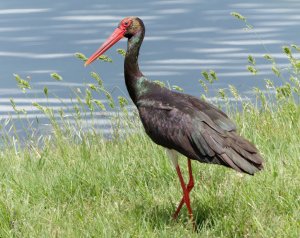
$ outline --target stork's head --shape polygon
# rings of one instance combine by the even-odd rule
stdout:
[[[101,46],[90,58],[86,61],[85,66],[89,65],[91,63],[103,54],[116,43],[124,37],[128,38],[129,39],[138,32],[139,32],[144,29],[144,25],[142,21],[137,17],[134,17],[130,16],[132,17],[127,17],[122,20],[119,24],[118,26],[111,35]]]

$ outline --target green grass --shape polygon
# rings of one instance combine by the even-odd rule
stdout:
[[[289,66],[284,68],[278,66],[275,58],[266,53],[263,58],[269,62],[275,78],[265,79],[266,85],[265,92],[255,87],[254,92],[259,106],[241,100],[241,96],[233,85],[219,89],[217,97],[225,102],[232,119],[237,122],[240,133],[257,145],[265,160],[265,169],[254,176],[242,175],[224,167],[193,162],[195,186],[190,195],[197,226],[195,233],[184,206],[176,222],[171,217],[182,196],[180,185],[175,171],[166,155],[164,149],[154,144],[141,130],[140,124],[118,117],[114,127],[117,136],[112,140],[106,140],[100,135],[93,132],[93,124],[89,132],[82,132],[81,123],[87,117],[98,120],[94,112],[118,108],[126,114],[128,101],[123,96],[119,96],[116,103],[111,93],[105,87],[99,73],[91,72],[92,82],[87,81],[84,90],[74,90],[74,104],[70,107],[54,111],[49,104],[33,102],[34,106],[47,117],[54,130],[50,137],[44,136],[40,144],[40,138],[31,137],[32,127],[21,124],[29,140],[24,146],[19,140],[13,120],[9,119],[1,122],[0,129],[1,136],[0,169],[0,237],[160,237],[267,237],[300,237],[300,108],[299,104],[300,86],[300,59],[293,53],[300,52],[300,47],[293,44],[282,48],[284,54],[287,58]],[[203,98],[207,97],[213,83],[219,79],[214,70],[204,71],[199,81],[204,93]],[[256,77],[261,72],[253,56],[249,55],[246,69]],[[25,94],[32,89],[29,81],[15,74],[17,85]],[[124,138],[117,135],[123,124],[139,130],[133,134],[131,129]],[[16,115],[26,116],[26,111],[11,99],[11,104]],[[241,14],[232,11],[233,16],[242,21],[249,31],[253,28]],[[186,159],[181,157],[180,164],[187,176]],[[83,62],[87,59],[82,53],[75,53],[76,57]],[[55,73],[49,75],[55,80],[60,81],[64,78]],[[46,86],[43,91],[46,98],[53,95]],[[106,56],[100,59],[103,63],[113,61]],[[235,106],[228,101],[232,97],[238,102]],[[178,91],[184,90],[176,85],[168,85]],[[108,105],[104,106],[103,97],[108,101]],[[74,119],[75,125],[70,124],[69,119]],[[124,56],[124,49],[117,52]],[[166,83],[158,81],[162,86]]]
[[[193,170],[196,182],[195,187],[191,194],[191,201],[197,225],[197,233],[193,231],[188,219],[186,208],[182,209],[178,220],[174,221],[170,218],[181,198],[180,185],[175,172],[165,153],[164,149],[151,142],[144,133],[129,135],[123,140],[118,139],[109,141],[105,140],[99,135],[83,135],[81,141],[76,141],[70,136],[58,133],[55,138],[47,141],[43,147],[27,146],[15,151],[14,147],[5,147],[0,154],[0,237],[269,237],[300,237],[300,107],[293,103],[285,103],[276,109],[259,111],[251,107],[240,113],[236,113],[231,116],[238,123],[239,131],[257,145],[265,159],[265,169],[255,176],[241,175],[232,170],[220,166],[201,164],[193,161]],[[180,163],[186,174],[186,159],[182,157]]]

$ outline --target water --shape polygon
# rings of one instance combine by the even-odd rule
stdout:
[[[250,0],[239,2],[232,0],[227,1],[177,0],[150,1],[146,2],[138,1],[123,1],[117,0],[103,1],[91,0],[87,2],[76,0],[72,1],[56,2],[48,0],[40,1],[28,0],[23,3],[16,0],[0,2],[0,62],[1,66],[0,77],[0,113],[3,119],[13,111],[9,102],[10,97],[17,98],[17,106],[25,108],[33,118],[39,112],[31,105],[32,101],[39,101],[44,100],[42,87],[47,86],[51,95],[49,103],[55,106],[59,106],[56,96],[65,99],[66,104],[71,103],[69,99],[73,88],[82,87],[84,83],[93,82],[89,75],[90,70],[99,72],[105,82],[105,86],[110,90],[116,87],[114,96],[125,93],[127,95],[123,79],[123,58],[115,52],[117,48],[126,48],[126,40],[122,41],[107,53],[114,60],[113,64],[95,63],[85,69],[82,63],[74,57],[74,52],[81,52],[88,56],[92,54],[112,31],[123,17],[133,15],[139,16],[144,22],[146,26],[146,35],[140,56],[140,65],[144,74],[152,80],[159,80],[168,82],[172,85],[179,85],[188,93],[198,96],[202,93],[198,80],[201,76],[201,71],[212,69],[216,71],[220,80],[216,85],[217,88],[225,87],[229,84],[235,85],[243,95],[250,95],[251,88],[255,86],[263,87],[265,78],[273,78],[270,68],[270,64],[262,58],[263,54],[268,53],[274,55],[281,68],[288,63],[282,52],[281,46],[293,43],[299,44],[300,20],[299,12],[300,4],[299,0],[270,0],[266,1]],[[12,73],[20,74],[23,78],[29,77],[33,88],[25,96],[17,87]],[[254,78],[246,69],[248,54],[255,55],[260,75]],[[230,15],[231,11],[236,11],[247,17],[250,24],[254,26],[255,31],[247,32],[243,23],[235,19]],[[52,72],[57,72],[64,78],[63,82],[56,82],[48,75]]]

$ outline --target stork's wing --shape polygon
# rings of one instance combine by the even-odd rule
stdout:
[[[155,101],[146,100],[140,100],[137,104],[142,122],[146,132],[154,142],[170,149],[174,149],[186,156],[192,159],[207,163],[221,164],[239,171],[252,174],[262,168],[262,160],[255,146],[240,136],[235,133],[235,126],[225,114],[209,104],[199,100],[193,103],[189,100],[185,100],[183,105],[179,99],[180,106],[174,106],[174,104],[160,101]],[[187,95],[181,94],[185,97]]]

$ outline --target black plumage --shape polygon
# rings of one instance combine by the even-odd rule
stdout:
[[[141,72],[139,68],[138,61],[139,50],[143,40],[145,32],[145,28],[143,23],[138,17],[127,17],[121,21],[118,27],[107,40],[87,61],[85,65],[90,64],[123,37],[128,37],[128,42],[124,65],[124,73],[126,86],[130,96],[137,108],[142,122],[146,132],[151,139],[157,144],[169,149],[180,181],[183,192],[183,197],[173,217],[176,218],[183,204],[186,204],[191,220],[193,217],[190,202],[189,194],[194,185],[194,181],[191,166],[191,160],[196,160],[200,162],[223,165],[251,175],[263,168],[263,161],[261,156],[255,146],[244,138],[237,134],[235,124],[230,120],[226,114],[211,104],[192,96],[185,94],[172,91],[155,83],[148,80]],[[174,150],[188,157],[189,183],[185,184],[176,157],[173,152]]]
[[[154,142],[169,149],[174,149],[189,158],[201,162],[225,165],[238,171],[253,174],[262,168],[262,159],[258,151],[253,144],[237,134],[235,124],[228,118],[226,114],[211,104],[197,98],[189,95],[171,91],[154,83],[144,81],[145,87],[149,89],[136,100],[136,105],[138,109],[140,117],[146,132]]]

